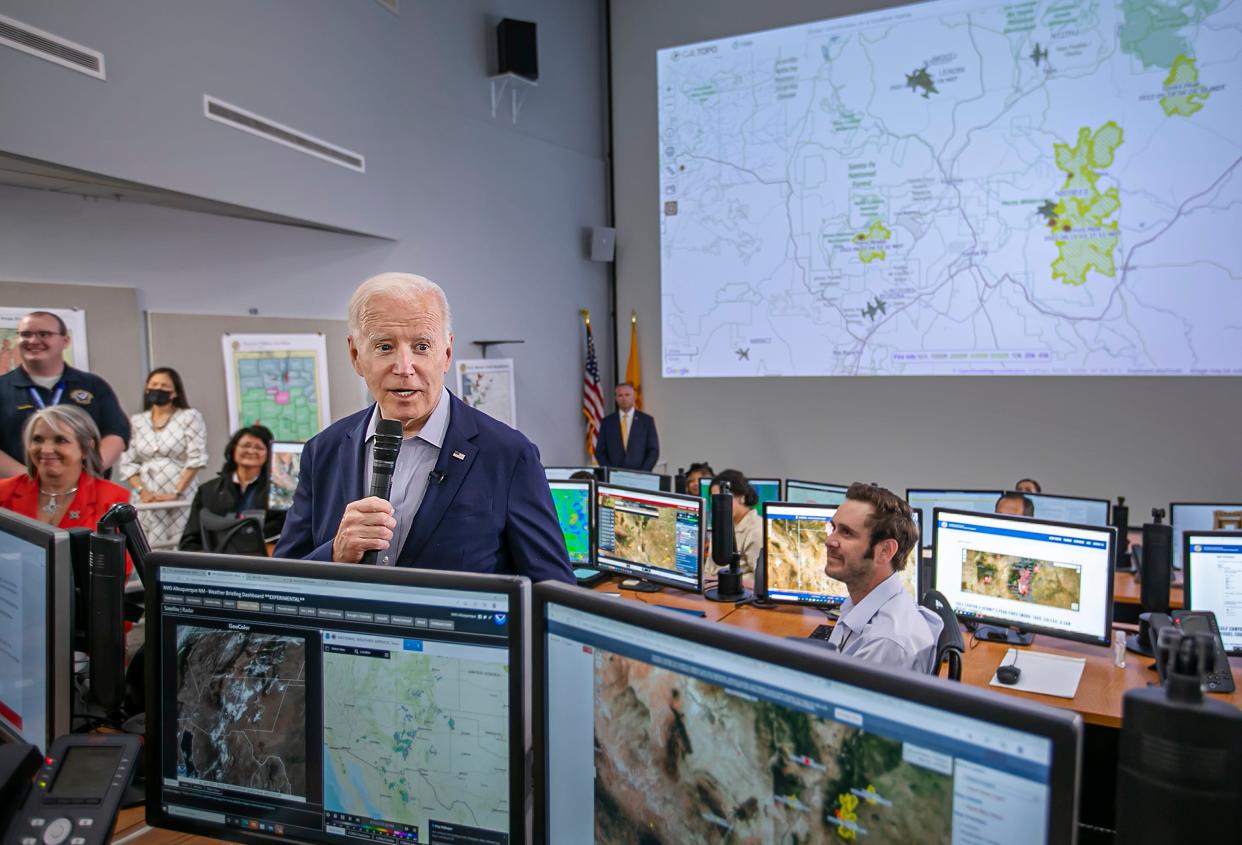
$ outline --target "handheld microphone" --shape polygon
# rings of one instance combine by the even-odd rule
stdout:
[[[371,463],[371,481],[370,496],[389,500],[396,461],[402,444],[402,427],[400,422],[396,420],[380,419],[377,424],[372,444]],[[378,560],[378,550],[368,550],[363,555],[360,563],[374,565]]]

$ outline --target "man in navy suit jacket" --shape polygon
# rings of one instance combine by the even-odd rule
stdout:
[[[601,466],[651,471],[658,460],[659,446],[654,420],[651,416],[635,409],[636,394],[632,384],[625,382],[617,385],[615,394],[618,410],[604,417],[601,423],[595,451],[596,460]]]
[[[349,306],[349,350],[355,370],[364,378],[376,404],[331,425],[304,446],[298,487],[274,556],[357,563],[366,551],[377,550],[380,564],[458,571],[525,575],[532,579],[575,583],[554,507],[536,447],[520,433],[465,405],[446,391],[442,382],[452,360],[451,312],[442,290],[424,277],[389,272],[368,280],[354,293]],[[364,495],[364,479],[369,471],[372,434],[379,418],[400,420],[404,437],[394,473],[391,501]]]

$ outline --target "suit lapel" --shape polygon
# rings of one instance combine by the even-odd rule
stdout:
[[[477,433],[477,427],[465,412],[466,405],[450,394],[450,418],[434,471],[443,474],[444,481],[440,483],[429,482],[426,492],[413,521],[410,532],[398,558],[407,565],[417,559],[454,500],[478,452],[478,447],[472,442]]]
[[[346,432],[345,437],[340,449],[339,462],[341,476],[340,480],[345,504],[363,499],[364,487],[364,472],[363,474],[366,435],[367,426],[375,408],[374,403],[368,412],[363,414],[356,425]]]

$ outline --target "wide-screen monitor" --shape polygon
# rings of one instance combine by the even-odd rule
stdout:
[[[575,566],[590,566],[593,562],[593,546],[594,482],[587,480],[549,480],[549,485],[570,563]]]
[[[73,610],[69,534],[65,531],[6,510],[0,510],[0,733],[46,750],[53,739],[70,731],[72,683],[71,644]]]
[[[1003,842],[1009,845],[1074,841],[1081,726],[1080,716],[910,672],[890,670],[809,647],[545,582],[535,587],[536,728],[539,733],[539,840],[554,843]]]
[[[696,592],[702,592],[702,578],[704,503],[699,497],[618,487],[600,483],[596,488],[597,565],[599,569],[639,578],[649,582]]]
[[[662,490],[662,475],[643,471],[619,469],[614,468],[609,470],[608,482],[612,485],[658,491]]]
[[[785,483],[784,502],[832,505],[838,505],[845,501],[845,495],[849,485],[844,485],[792,479],[786,479]]]
[[[1111,640],[1114,547],[1117,535],[1114,528],[1081,526],[1013,516],[987,515],[937,508],[934,518],[935,588],[945,596],[960,618],[1003,626],[1014,626],[1024,631],[1107,645]]]
[[[1020,493],[1032,502],[1034,509],[1033,517],[1043,520],[1087,525],[1106,526],[1110,524],[1110,501],[1102,499],[1028,493]]]
[[[781,479],[775,478],[771,479],[746,479],[755,491],[757,498],[752,508],[762,516],[764,507],[768,502],[781,501]],[[708,531],[711,527],[711,489],[713,478],[706,477],[700,478],[698,495],[705,500],[706,513],[705,518],[705,524]]]
[[[1183,566],[1184,536],[1189,531],[1201,532],[1220,531],[1242,531],[1242,504],[1212,503],[1172,503],[1169,507],[1169,516],[1173,537],[1173,564],[1176,569]]]
[[[301,455],[305,444],[300,442],[272,442],[270,452],[268,510],[279,511],[286,511],[292,508],[295,494],[300,476],[300,467]]]
[[[1185,607],[1197,610],[1211,611],[1215,614],[1224,647],[1232,655],[1242,655],[1242,534],[1235,532],[1211,532],[1189,531],[1183,537],[1185,568]]]
[[[770,502],[781,501],[782,481],[778,478],[752,478],[747,480],[756,493],[757,499],[753,509],[761,515],[766,504]]]
[[[940,507],[984,513],[994,513],[997,499],[1004,493],[999,490],[941,490],[920,488],[906,490],[906,501],[913,508],[918,508],[924,517],[920,529],[921,542],[930,548],[933,538],[932,513],[936,507]]]
[[[642,23],[660,31],[655,84],[642,84],[639,108],[658,117],[651,138],[654,171],[630,176],[650,181],[641,226],[658,235],[662,323],[660,372],[663,378],[810,376],[1190,376],[1242,374],[1234,316],[1242,312],[1230,232],[1242,231],[1242,210],[1230,177],[1238,154],[1216,85],[1242,78],[1236,41],[1219,37],[1242,26],[1242,10],[1227,2],[1119,2],[1015,7],[1009,0],[941,0],[908,4],[874,3],[863,13],[830,18],[830,11],[864,4],[797,4],[822,19],[751,32],[706,2],[697,21],[656,13]],[[748,20],[780,20],[788,16],[775,10]],[[1194,226],[1173,223],[1193,208]],[[1178,284],[1166,284],[1170,266],[1177,266]]]
[[[545,478],[548,480],[567,480],[576,474],[583,473],[589,473],[593,478],[602,480],[601,467],[579,466],[577,467],[544,467]]]
[[[348,843],[518,843],[526,840],[524,755],[529,746],[523,688],[528,584],[520,578],[184,553],[153,553],[147,597],[147,823],[236,841]]]
[[[843,603],[849,597],[845,584],[825,574],[827,538],[831,533],[836,506],[775,502],[767,505],[764,515],[764,579],[767,598],[774,602],[831,606]],[[903,586],[917,603],[918,597],[922,564],[920,545],[916,542],[900,572]],[[920,517],[915,513],[914,519],[917,526]]]

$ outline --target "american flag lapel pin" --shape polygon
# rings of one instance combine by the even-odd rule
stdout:
[[[464,460],[465,456],[463,452],[457,451],[452,452],[452,457],[457,460]]]

